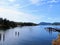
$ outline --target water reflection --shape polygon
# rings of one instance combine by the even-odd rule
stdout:
[[[20,33],[16,31],[15,34],[15,36],[18,36],[18,38]]]
[[[5,34],[4,33],[0,33],[0,41],[5,41]]]
[[[0,35],[0,42],[1,40],[1,33]]]
[[[40,27],[23,27],[23,28],[18,27],[14,29],[10,29],[5,32],[3,30],[2,32],[0,31],[1,33],[0,33],[0,45],[3,43],[4,45],[52,45],[53,41],[56,41],[52,39],[56,39],[56,36],[58,34],[52,33],[53,31],[58,31],[54,29],[54,30],[53,29],[50,29],[48,28],[46,29],[49,33],[52,33],[52,35],[50,35],[44,30],[45,27],[42,26],[42,27],[40,26]],[[2,43],[1,43],[2,40]],[[59,32],[59,31],[58,32]],[[32,33],[31,32],[32,32]],[[52,36],[53,35],[53,36]],[[53,40],[53,41],[52,41]],[[48,42],[48,43],[47,42]]]
[[[30,32],[34,31],[33,30],[32,27],[29,27]]]
[[[49,27],[45,28],[48,32],[52,34],[52,32],[58,32],[59,33],[57,39],[56,39],[52,41],[52,45],[60,45],[60,29],[56,28]]]
[[[5,39],[5,34],[3,34],[3,42]]]
[[[60,29],[56,28],[48,27],[46,28],[45,28],[49,33],[56,32],[60,32]]]

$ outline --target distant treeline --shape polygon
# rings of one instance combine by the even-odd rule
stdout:
[[[37,24],[36,23],[28,22],[17,22],[15,23],[19,26],[36,26]]]
[[[6,19],[0,18],[0,28],[11,28],[19,26],[33,26],[37,25],[37,24],[30,22],[18,22],[10,21]]]
[[[0,28],[10,28],[11,27],[12,28],[17,26],[15,23],[15,22],[7,20],[7,19],[0,18]]]
[[[39,25],[60,25],[60,22],[49,23],[45,22],[40,22]]]

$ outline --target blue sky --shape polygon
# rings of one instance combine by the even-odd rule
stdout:
[[[36,23],[43,22],[60,22],[60,0],[0,0],[0,17],[7,18],[7,19],[19,22],[32,22]]]

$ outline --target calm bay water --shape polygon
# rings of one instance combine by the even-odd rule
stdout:
[[[42,26],[30,26],[18,27],[11,29],[9,29],[5,31],[0,31],[0,45],[52,45],[52,41],[57,38],[57,37],[59,33],[60,32],[51,32],[51,33],[44,28],[46,27],[50,27],[59,28],[60,26],[44,26],[40,25]]]

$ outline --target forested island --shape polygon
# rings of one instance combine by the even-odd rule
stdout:
[[[10,21],[6,19],[0,18],[0,29],[7,28],[7,29],[12,28],[19,26],[36,26],[37,24],[30,22],[18,22]]]

